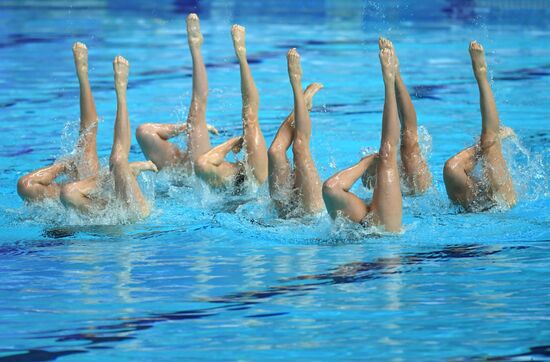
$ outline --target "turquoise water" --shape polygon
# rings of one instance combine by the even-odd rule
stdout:
[[[0,3],[0,166],[0,360],[44,361],[59,358],[66,361],[239,359],[346,360],[405,360],[550,359],[550,206],[548,137],[550,54],[548,7],[541,1],[505,2],[501,8],[477,6],[475,1],[434,1],[431,6],[394,3],[323,1],[263,1],[251,6],[238,1],[140,3],[103,1],[94,2],[8,1]],[[191,91],[191,63],[187,47],[184,18],[189,11],[198,11],[205,39],[203,49],[210,85],[208,120],[222,131],[215,144],[239,133],[241,105],[239,75],[228,30],[233,22],[246,26],[249,60],[261,96],[260,121],[268,143],[292,106],[292,95],[286,72],[286,51],[295,45],[301,53],[305,82],[321,82],[326,86],[316,97],[313,112],[313,152],[322,179],[357,161],[363,151],[378,147],[383,99],[383,87],[377,53],[377,36],[384,35],[393,40],[422,126],[421,140],[436,182],[432,190],[422,197],[404,199],[404,234],[392,236],[374,235],[351,225],[331,223],[327,214],[305,220],[279,220],[270,206],[266,187],[242,198],[209,192],[194,178],[174,187],[166,175],[148,176],[141,181],[155,208],[151,217],[134,225],[115,225],[119,216],[88,219],[67,213],[58,205],[26,208],[15,192],[16,179],[30,170],[44,166],[72,149],[79,114],[78,91],[71,51],[72,42],[85,41],[90,52],[90,79],[100,116],[98,146],[104,165],[110,151],[115,110],[111,62],[115,55],[124,55],[131,63],[128,102],[133,130],[141,123],[184,121]],[[473,38],[484,44],[502,122],[516,130],[519,138],[503,144],[519,196],[518,206],[510,210],[463,215],[447,201],[441,174],[446,159],[474,141],[480,129],[478,95],[466,47]],[[131,160],[144,159],[134,139]],[[369,195],[357,185],[355,191],[365,197]]]

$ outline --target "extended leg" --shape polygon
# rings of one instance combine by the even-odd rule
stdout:
[[[117,97],[117,111],[115,123],[114,136],[113,144],[110,159],[110,167],[114,180],[116,196],[120,202],[130,207],[135,203],[138,207],[139,216],[144,217],[148,215],[150,211],[149,206],[142,193],[134,173],[129,164],[128,159],[131,142],[131,134],[126,99],[126,93],[129,69],[129,62],[121,56],[117,56],[113,62],[113,66],[115,77],[115,86]]]
[[[361,160],[355,165],[349,168],[339,172],[323,183],[323,198],[328,212],[333,219],[340,215],[358,223],[362,221],[370,210],[364,201],[349,191],[353,185],[376,160],[377,155],[369,155]]]
[[[483,155],[484,172],[489,183],[493,197],[500,198],[511,206],[516,203],[516,196],[510,175],[504,158],[502,154],[499,132],[499,119],[495,101],[492,92],[490,85],[487,79],[487,67],[482,46],[478,42],[472,41],[469,48],[471,57],[473,70],[478,84],[480,95],[480,105],[482,117],[482,129],[480,143]]]
[[[98,123],[98,117],[88,77],[88,50],[85,44],[78,42],[73,45],[73,52],[76,70],[80,85],[80,124],[78,148],[82,153],[76,165],[78,178],[81,179],[96,175],[99,170],[99,162],[97,154],[96,138]]]
[[[474,200],[476,194],[476,190],[478,186],[476,181],[471,175],[478,161],[480,149],[478,146],[473,146],[463,150],[456,155],[447,160],[444,167],[443,174],[446,189],[448,196],[453,202],[462,205],[465,209],[469,208]]]
[[[203,42],[203,37],[200,31],[199,17],[195,14],[190,14],[187,18],[187,28],[189,48],[191,53],[193,65],[193,82],[192,97],[187,121],[188,145],[188,151],[190,155],[191,161],[195,162],[200,156],[210,150],[211,146],[206,121],[206,111],[208,91],[208,86],[206,70],[201,51],[201,46]]]
[[[17,192],[22,199],[29,202],[33,202],[51,198],[51,199],[55,199],[59,198],[61,186],[53,181],[59,176],[59,175],[67,170],[68,166],[66,163],[57,163],[32,172],[20,178],[17,184]]]
[[[294,133],[293,150],[295,170],[295,186],[298,191],[304,211],[308,213],[315,213],[321,211],[323,207],[322,196],[322,185],[310,151],[311,127],[311,122],[305,99],[303,94],[301,81],[302,73],[300,62],[300,56],[294,47],[288,53],[288,73],[294,95],[295,129]]]
[[[282,209],[288,200],[287,199],[294,184],[290,164],[286,153],[292,143],[294,135],[294,111],[292,111],[281,125],[268,151],[269,177],[269,189],[271,197],[278,209]],[[313,96],[322,88],[322,84],[318,83],[313,83],[308,86],[304,92],[304,96],[308,110],[311,110]]]
[[[383,48],[380,52],[380,58],[385,88],[385,98],[382,125],[382,133],[377,170],[376,183],[373,194],[373,200],[371,205],[375,214],[375,222],[384,226],[387,231],[395,232],[401,230],[402,218],[402,197],[400,188],[399,173],[397,163],[397,149],[399,142],[400,130],[395,89],[395,78],[396,68],[394,57],[393,50],[389,48]]]
[[[421,153],[418,141],[416,112],[410,96],[401,76],[397,57],[392,42],[386,39],[380,37],[379,42],[380,49],[389,48],[393,50],[396,64],[395,85],[396,97],[399,117],[401,125],[401,147],[400,151],[404,174],[402,176],[409,189],[412,194],[420,194],[425,192],[431,184],[432,177],[427,164]]]
[[[227,154],[232,151],[239,152],[243,144],[243,137],[235,137],[213,148],[202,156],[200,156],[195,164],[195,171],[198,176],[212,187],[216,188],[228,185],[229,182],[238,174],[244,171],[241,166],[241,165],[225,161]]]
[[[266,143],[260,128],[258,116],[259,96],[246,58],[245,35],[245,31],[244,27],[238,25],[234,25],[231,30],[235,51],[240,64],[241,84],[242,101],[243,105],[242,111],[243,131],[243,135],[246,148],[246,157],[245,161],[248,167],[252,170],[255,180],[259,184],[263,184],[267,178],[268,172],[268,164]]]

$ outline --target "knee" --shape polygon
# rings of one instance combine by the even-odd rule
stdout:
[[[286,155],[286,149],[283,148],[281,144],[274,143],[269,147],[268,152],[268,159],[271,160],[275,161],[282,160]]]
[[[444,177],[448,177],[457,174],[459,167],[459,162],[453,157],[446,161],[444,165],[443,172]]]
[[[67,184],[63,186],[62,185],[60,192],[60,200],[64,206],[69,207],[73,207],[77,204],[80,197],[80,193],[76,185],[72,184]]]
[[[142,142],[147,140],[150,139],[155,136],[156,132],[154,130],[153,124],[149,123],[145,123],[138,126],[136,130],[136,138],[138,142]]]
[[[294,155],[303,155],[308,154],[310,150],[309,147],[309,139],[307,139],[303,137],[296,136],[293,142],[292,146],[292,150]]]
[[[384,142],[382,143],[381,143],[378,155],[378,161],[381,163],[397,162],[397,147],[393,145],[389,142]]]
[[[331,178],[331,179],[326,180],[323,184],[322,189],[322,193],[324,198],[332,198],[336,196],[341,193],[343,189],[342,188],[337,180]]]
[[[32,198],[35,193],[35,188],[36,190],[35,184],[32,180],[32,176],[28,175],[27,175],[20,177],[17,183],[17,191],[21,198],[25,199]]]
[[[202,154],[204,155],[199,156],[194,163],[194,165],[195,173],[200,176],[207,173],[211,170],[212,166],[206,154]]]

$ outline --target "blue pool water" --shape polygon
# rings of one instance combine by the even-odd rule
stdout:
[[[0,2],[0,263],[0,360],[26,361],[191,360],[439,360],[550,360],[550,201],[549,176],[550,32],[548,3],[542,0],[501,2],[440,0],[413,5],[406,2],[344,1],[180,1],[5,1]],[[207,64],[210,90],[208,120],[223,131],[216,144],[239,133],[241,101],[238,70],[228,30],[233,22],[246,26],[249,59],[261,97],[260,120],[268,143],[293,105],[284,56],[290,47],[297,47],[303,58],[304,82],[321,81],[326,87],[318,94],[312,114],[314,155],[322,179],[359,159],[363,151],[378,146],[384,91],[377,54],[377,37],[384,34],[394,41],[400,60],[403,77],[412,95],[423,130],[420,137],[436,182],[432,190],[422,197],[404,199],[404,234],[375,236],[350,225],[332,223],[327,215],[305,220],[279,220],[271,210],[265,187],[241,199],[208,192],[193,178],[180,187],[171,185],[166,174],[141,180],[155,207],[151,217],[134,225],[116,225],[117,216],[89,220],[67,213],[57,205],[26,208],[15,192],[16,179],[28,171],[46,165],[72,149],[79,114],[78,91],[71,51],[72,42],[85,41],[90,51],[90,78],[100,117],[98,148],[104,163],[110,151],[115,108],[111,62],[115,55],[124,55],[131,63],[128,103],[133,130],[141,123],[184,121],[191,91],[191,63],[187,47],[184,18],[189,11],[198,12],[205,37],[203,52]],[[512,210],[463,215],[448,202],[441,177],[444,160],[474,141],[480,129],[478,95],[466,49],[473,38],[485,46],[501,120],[516,130],[519,139],[503,143],[520,198]],[[134,139],[131,160],[144,159]],[[357,185],[355,191],[364,196],[368,194]]]

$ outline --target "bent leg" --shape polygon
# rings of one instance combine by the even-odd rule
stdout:
[[[395,78],[396,68],[392,49],[384,48],[380,52],[380,60],[382,68],[385,90],[385,98],[382,123],[382,133],[376,179],[376,185],[373,192],[373,200],[371,205],[375,215],[375,222],[384,226],[387,231],[395,232],[400,231],[402,223],[402,197],[400,187],[399,173],[397,163],[397,148],[399,143],[400,131],[400,125],[398,115],[395,88]]]
[[[207,183],[210,187],[216,188],[226,186],[240,173],[244,171],[241,166],[241,165],[225,161],[226,156],[230,151],[239,152],[243,143],[243,137],[235,137],[213,148],[209,151],[198,158],[195,164],[195,172],[197,176]]]
[[[280,126],[268,151],[269,189],[271,198],[275,202],[276,206],[280,211],[286,204],[294,183],[290,164],[286,153],[292,143],[294,135],[294,111],[292,111]],[[311,110],[313,97],[323,86],[319,83],[313,83],[308,86],[304,92],[304,96],[308,110]]]
[[[361,199],[349,191],[353,185],[364,173],[376,159],[376,155],[370,155],[360,160],[357,164],[349,168],[339,172],[324,182],[322,190],[323,197],[326,208],[330,216],[334,219],[339,215],[343,216],[355,222],[359,223],[366,217],[369,212],[368,205]]]
[[[463,150],[446,161],[443,172],[444,182],[448,196],[451,201],[460,205],[466,209],[470,208],[475,197],[478,185],[475,179],[471,176],[470,176],[477,163],[479,155],[479,148],[476,146],[472,146]]]
[[[97,152],[96,140],[98,124],[98,117],[88,77],[88,50],[85,44],[78,42],[73,45],[73,52],[75,65],[80,87],[80,125],[78,147],[82,152],[79,161],[76,165],[78,177],[80,179],[86,178],[97,174],[100,167]]]
[[[474,74],[477,81],[480,94],[480,106],[482,117],[482,129],[480,143],[483,156],[483,169],[490,186],[492,195],[497,198],[502,198],[509,206],[513,206],[516,202],[516,196],[511,178],[504,158],[502,154],[500,138],[499,134],[500,130],[498,113],[490,85],[487,78],[487,67],[482,46],[478,42],[472,41],[469,48]]]
[[[129,69],[129,62],[121,56],[117,56],[113,63],[113,67],[115,75],[115,86],[117,97],[117,111],[114,130],[114,137],[110,160],[110,167],[114,180],[116,198],[125,205],[131,207],[134,203],[138,205],[138,210],[140,217],[145,217],[149,214],[150,210],[149,206],[142,193],[134,173],[128,162],[129,153],[131,142],[131,134],[126,99],[126,93]]]
[[[57,163],[40,169],[23,176],[18,180],[17,187],[17,192],[22,199],[29,202],[34,202],[46,199],[58,199],[60,194],[61,186],[54,181],[59,175],[67,170],[67,164],[63,163]]]
[[[288,53],[288,72],[294,95],[294,101],[295,123],[293,147],[295,179],[295,187],[299,193],[302,205],[306,213],[316,213],[321,211],[323,207],[322,196],[322,185],[310,151],[311,127],[311,121],[303,93],[301,84],[302,72],[300,62],[300,56],[294,47]]]
[[[422,194],[429,188],[432,182],[432,176],[429,170],[427,163],[422,154],[418,143],[417,122],[417,117],[415,109],[408,91],[402,79],[399,68],[398,60],[392,42],[386,39],[380,37],[379,42],[380,49],[389,48],[393,50],[396,65],[395,84],[396,99],[401,128],[401,144],[400,151],[403,169],[403,173],[402,177],[412,194]]]
[[[181,151],[176,145],[167,140],[187,131],[187,124],[163,124],[147,123],[139,126],[136,131],[136,138],[146,158],[150,160],[160,169],[180,165],[184,166],[189,165],[189,158],[186,152]]]
[[[258,92],[255,84],[246,58],[245,35],[245,28],[238,25],[234,25],[231,30],[235,51],[240,65],[242,104],[243,135],[246,149],[246,156],[245,163],[251,170],[257,184],[263,184],[267,178],[268,174],[268,164],[266,143],[260,128],[258,116],[259,100]]]

